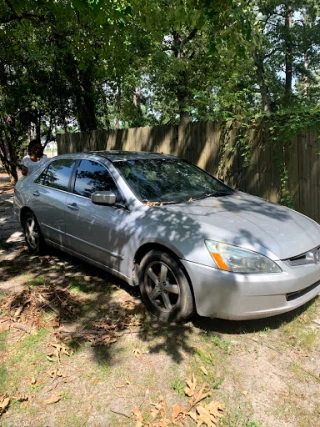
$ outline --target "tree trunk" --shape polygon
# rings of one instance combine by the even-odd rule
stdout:
[[[190,114],[187,109],[189,105],[189,94],[187,82],[188,80],[186,71],[182,70],[179,74],[178,85],[177,83],[176,91],[180,120],[180,124],[185,124],[190,122]],[[186,57],[184,50],[184,46],[188,39],[184,39],[182,35],[174,31],[173,34],[173,51],[176,58],[181,62],[185,61]]]
[[[179,109],[180,123],[181,124],[186,124],[190,122],[190,114],[188,110],[187,111],[189,100],[189,96],[186,81],[187,83],[187,77],[185,72],[181,72],[180,74],[179,83],[177,89],[177,96]]]
[[[292,9],[292,5],[288,5],[286,10],[285,23],[286,32],[285,49],[285,91],[286,99],[290,102],[292,95],[292,85],[293,65],[293,61],[292,42],[291,38],[292,18],[293,11]]]
[[[267,113],[270,112],[270,107],[269,92],[268,87],[266,84],[264,76],[264,70],[263,61],[257,52],[255,52],[254,55],[254,61],[256,66],[257,74],[258,81],[260,90],[262,106],[263,111]]]
[[[92,80],[90,74],[90,68],[88,68],[84,71],[77,69],[79,86],[78,87],[79,89],[77,93],[77,100],[78,114],[79,124],[81,131],[88,131],[97,129],[97,124],[95,112],[95,106],[93,89]]]

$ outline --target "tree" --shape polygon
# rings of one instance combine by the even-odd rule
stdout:
[[[256,44],[254,55],[263,108],[264,111],[276,110],[293,106],[296,102],[297,90],[295,83],[305,81],[304,87],[314,81],[319,69],[319,23],[317,9],[317,2],[313,0],[293,0],[286,2],[279,0],[258,1],[253,2],[256,19]]]
[[[67,121],[76,118],[81,130],[90,130],[98,128],[101,110],[96,107],[102,95],[101,86],[106,79],[104,72],[105,68],[103,62],[107,56],[106,49],[109,43],[108,38],[116,26],[121,27],[123,18],[128,12],[122,9],[118,11],[115,2],[104,2],[99,11],[99,19],[103,18],[99,26],[96,21],[97,16],[95,8],[85,1],[77,0],[70,2],[61,0],[56,2],[2,0],[0,4],[1,8],[0,23],[0,57],[1,83],[0,92],[1,100],[0,157],[9,174],[16,180],[17,176],[15,167],[19,159],[19,147],[27,142],[27,135],[32,131],[39,140],[45,131],[46,142],[52,137],[53,127],[60,126],[67,130]],[[108,11],[111,3],[113,8]],[[10,52],[6,46],[11,46]]]
[[[133,127],[165,123],[184,124],[192,120],[212,120],[294,108],[299,99],[299,105],[317,105],[319,91],[320,37],[317,0],[292,0],[288,3],[280,0],[254,0],[248,1],[220,0],[213,2],[209,0],[156,0],[152,3],[144,0],[59,0],[52,2],[44,0],[0,0],[0,157],[13,179],[17,178],[15,167],[19,160],[21,149],[32,135],[45,143],[54,137],[57,130],[87,131],[107,127]]]

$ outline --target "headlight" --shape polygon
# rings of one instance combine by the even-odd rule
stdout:
[[[238,273],[278,273],[282,271],[280,267],[274,262],[268,258],[256,252],[220,242],[209,240],[205,240],[205,244],[218,268],[222,270]]]

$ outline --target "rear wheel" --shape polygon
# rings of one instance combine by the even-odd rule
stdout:
[[[168,321],[182,321],[191,316],[194,310],[194,305],[192,293],[187,279],[178,261],[168,254],[154,250],[145,255],[141,262],[140,269],[140,289],[141,295],[148,309],[157,317],[161,320]]]
[[[41,254],[45,248],[45,244],[44,239],[42,234],[37,220],[35,216],[32,212],[28,212],[24,218],[23,224],[24,234],[27,245],[30,252],[36,254]]]

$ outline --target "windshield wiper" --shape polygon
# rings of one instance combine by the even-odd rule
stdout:
[[[222,191],[220,192],[216,192],[211,195],[215,197],[227,196],[233,194],[232,192],[228,191]]]
[[[203,199],[210,197],[218,197],[225,196],[233,194],[232,192],[228,191],[216,191],[214,192],[205,194],[205,195],[198,197],[194,198],[190,198],[188,201],[190,202],[198,200]]]
[[[144,199],[141,201],[148,206],[150,207],[161,206],[169,204],[175,204],[180,202],[172,201],[164,201],[160,202],[158,201],[152,202],[148,201],[150,200]]]

